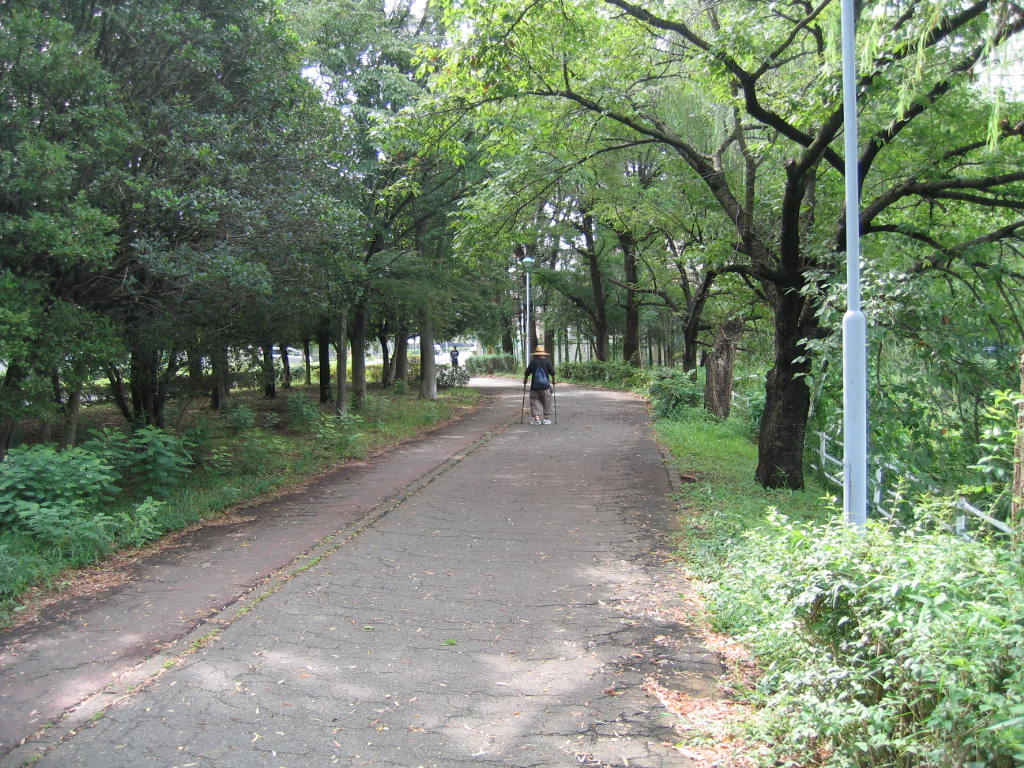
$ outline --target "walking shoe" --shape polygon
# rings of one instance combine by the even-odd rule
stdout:
[[[539,425],[543,422],[539,419],[531,419],[531,425]]]
[[[545,418],[541,423],[545,425],[549,425],[553,423],[552,422],[550,419]]]

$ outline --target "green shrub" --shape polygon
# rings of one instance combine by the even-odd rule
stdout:
[[[558,380],[571,381],[578,384],[602,386],[625,389],[638,389],[646,385],[650,375],[649,371],[631,366],[622,361],[614,361],[602,362],[594,360],[581,362],[562,362],[557,366]]]
[[[322,413],[317,403],[303,393],[297,392],[288,396],[286,400],[286,409],[289,426],[296,429],[308,429],[318,422]]]
[[[26,525],[28,520],[52,518],[56,511],[64,507],[72,515],[82,514],[112,500],[120,490],[117,485],[118,473],[106,459],[82,448],[59,451],[53,446],[43,445],[12,449],[4,462],[0,464],[0,524],[17,527]],[[33,505],[43,507],[35,511]],[[37,527],[42,523],[31,523]]]
[[[317,438],[328,445],[341,456],[350,456],[355,455],[359,452],[363,435],[362,428],[365,422],[360,415],[349,412],[342,414],[323,414],[318,422],[317,431]]]
[[[438,365],[436,373],[437,388],[443,389],[461,386],[468,386],[470,378],[470,372],[464,367],[453,367],[450,365]]]
[[[223,418],[229,425],[237,431],[242,431],[255,428],[257,421],[257,415],[254,409],[250,406],[244,403],[239,403],[229,406],[223,413]]]
[[[189,475],[193,464],[193,457],[191,447],[186,438],[177,436],[153,426],[149,426],[136,430],[130,437],[128,443],[130,450],[130,463],[128,471],[135,487],[140,489],[147,495],[165,497],[182,483]]]
[[[81,448],[109,463],[116,471],[120,478],[126,481],[135,489],[141,489],[145,495],[153,494],[164,497],[181,485],[190,473],[193,463],[194,445],[189,438],[177,436],[153,426],[147,426],[136,430],[129,435],[109,429],[91,433],[89,439],[82,443]]]
[[[509,354],[484,354],[482,355],[474,355],[466,359],[464,366],[472,376],[491,375],[505,373],[518,374],[524,367],[516,356]]]
[[[720,628],[740,635],[758,655],[765,670],[757,691],[765,707],[765,726],[781,757],[818,751],[825,766],[893,766],[897,768],[1018,765],[1024,758],[1024,605],[1021,551],[959,539],[944,532],[894,531],[873,523],[864,533],[839,523],[819,526],[795,525],[781,517],[735,552],[723,573],[711,607]]]
[[[655,417],[663,419],[680,419],[688,409],[701,408],[703,401],[703,384],[697,381],[694,373],[675,368],[667,368],[654,371],[646,392],[652,402]]]

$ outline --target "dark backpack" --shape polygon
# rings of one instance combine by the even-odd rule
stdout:
[[[550,388],[550,381],[545,369],[539,366],[534,370],[531,386],[531,390],[545,390]]]

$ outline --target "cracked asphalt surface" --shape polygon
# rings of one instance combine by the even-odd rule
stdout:
[[[673,717],[643,685],[651,677],[670,688],[713,696],[721,667],[671,607],[680,585],[666,554],[674,486],[662,455],[651,437],[645,404],[631,394],[558,385],[556,425],[519,424],[521,382],[511,380],[473,381],[489,394],[488,404],[468,418],[386,456],[324,479],[311,488],[254,509],[136,568],[126,585],[54,610],[51,616],[0,641],[2,768],[31,763],[42,768],[172,766],[230,768],[292,768],[335,765],[416,768],[614,766],[661,768],[691,764],[674,748]],[[170,591],[160,569],[176,572]]]

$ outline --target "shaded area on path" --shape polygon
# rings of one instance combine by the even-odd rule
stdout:
[[[673,748],[672,721],[642,689],[648,676],[673,677],[677,687],[711,691],[718,664],[660,603],[673,592],[672,571],[660,557],[660,536],[668,527],[669,476],[649,433],[643,401],[625,393],[558,387],[558,425],[520,426],[518,383],[492,384],[492,403],[466,420],[387,457],[245,514],[246,519],[149,563],[124,586],[78,605],[50,627],[64,626],[66,649],[113,637],[112,656],[82,663],[70,656],[41,676],[49,690],[83,698],[72,686],[76,670],[96,664],[94,684],[195,627],[197,614],[218,628],[216,636],[194,635],[195,654],[177,648],[178,665],[117,704],[103,703],[104,715],[42,757],[37,766],[211,766],[388,765],[424,767],[610,765],[657,768],[688,764]],[[249,597],[242,610],[217,612],[263,578],[338,529],[345,534],[312,550],[295,575]],[[47,660],[44,634],[9,641],[14,653]],[[4,695],[31,682],[30,663],[6,665]],[[255,547],[263,547],[262,568],[237,563]],[[5,768],[27,755],[24,748],[0,763]],[[352,502],[360,487],[364,506]],[[382,476],[405,481],[382,485]]]

